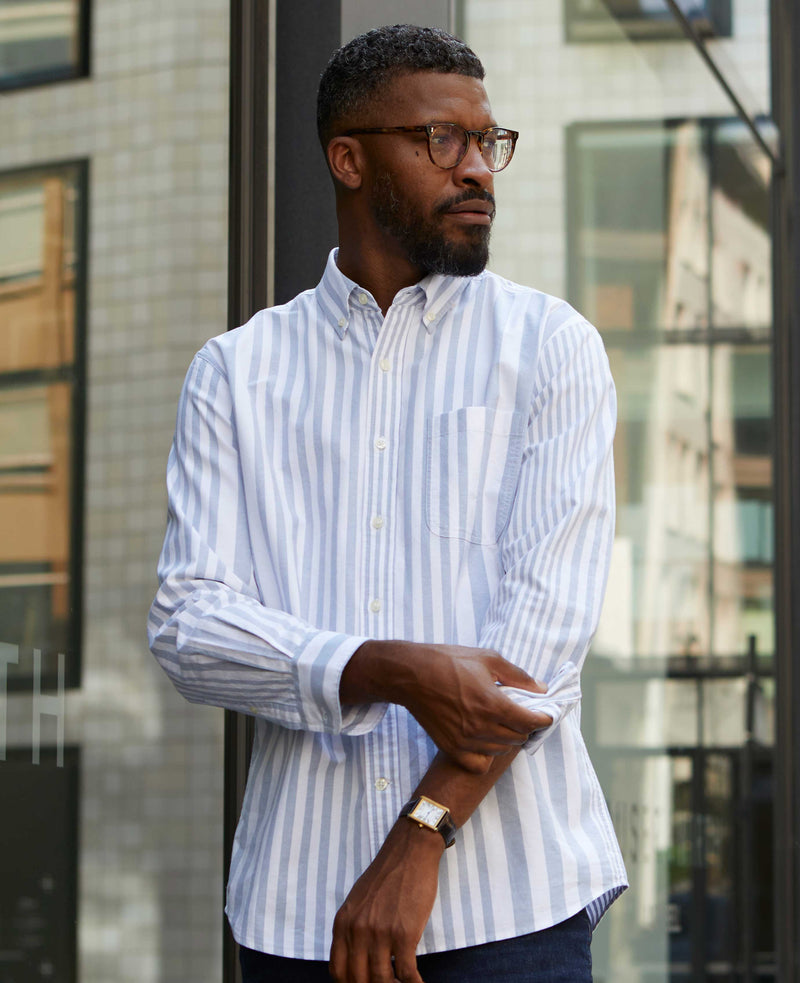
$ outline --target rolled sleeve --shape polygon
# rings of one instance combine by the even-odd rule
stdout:
[[[603,345],[595,329],[580,318],[560,328],[543,347],[531,410],[526,446],[508,526],[500,543],[505,572],[492,598],[480,635],[479,645],[493,649],[548,685],[548,693],[537,695],[521,691],[508,692],[512,699],[553,716],[553,725],[535,733],[526,747],[535,752],[580,700],[579,673],[598,623],[605,589],[614,531],[614,486],[612,447],[616,418],[615,393]]]
[[[581,698],[580,673],[572,662],[566,662],[559,670],[554,678],[548,685],[547,692],[539,694],[513,687],[503,686],[499,688],[503,693],[519,705],[529,710],[548,714],[552,719],[552,725],[533,732],[523,747],[528,753],[533,754],[555,730],[567,715],[579,705]]]

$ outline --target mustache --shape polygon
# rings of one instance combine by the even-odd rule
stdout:
[[[435,210],[437,214],[443,214],[449,211],[453,207],[466,202],[478,200],[489,202],[492,206],[492,210],[491,214],[493,218],[496,211],[496,205],[494,196],[487,190],[467,190],[443,202],[437,206]]]

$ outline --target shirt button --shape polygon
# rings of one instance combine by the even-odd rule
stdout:
[[[371,601],[369,606],[372,613],[379,613],[381,609],[381,600],[376,598]]]
[[[384,791],[388,788],[389,784],[388,780],[382,777],[376,780],[374,784],[375,789],[380,792]]]
[[[383,437],[378,437],[375,441],[375,448],[381,451],[385,449],[387,445],[387,440]]]
[[[380,369],[384,372],[388,372],[391,367],[391,362],[385,358],[380,360],[379,365]]]
[[[373,528],[379,531],[384,525],[384,518],[380,515],[375,515],[372,519],[371,523]]]
[[[346,319],[343,317],[338,320],[338,326],[343,328],[346,324]]]
[[[367,294],[363,292],[358,295],[358,300],[362,305],[367,304],[369,299]]]
[[[425,322],[429,324],[435,320],[436,315],[432,312],[428,312],[424,317]]]

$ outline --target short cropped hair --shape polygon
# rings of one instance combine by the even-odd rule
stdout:
[[[461,40],[440,29],[405,24],[376,28],[356,37],[335,51],[323,72],[319,83],[317,106],[317,129],[324,150],[336,131],[337,124],[346,119],[352,119],[370,103],[390,81],[399,75],[424,71],[463,75],[482,80],[485,75],[483,65],[473,51]]]

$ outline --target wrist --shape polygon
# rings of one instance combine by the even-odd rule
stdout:
[[[398,817],[386,840],[391,840],[402,848],[404,854],[423,863],[432,863],[437,865],[446,849],[444,841],[439,832],[409,821],[407,817]]]
[[[400,818],[404,817],[421,828],[426,828],[438,833],[442,838],[446,848],[454,845],[456,836],[456,827],[451,817],[448,807],[433,799],[423,794],[415,796],[404,805],[400,813]]]
[[[373,702],[386,702],[404,705],[404,693],[415,686],[414,653],[415,643],[387,640],[367,640],[355,651],[345,667],[340,682],[340,699],[343,705]]]

